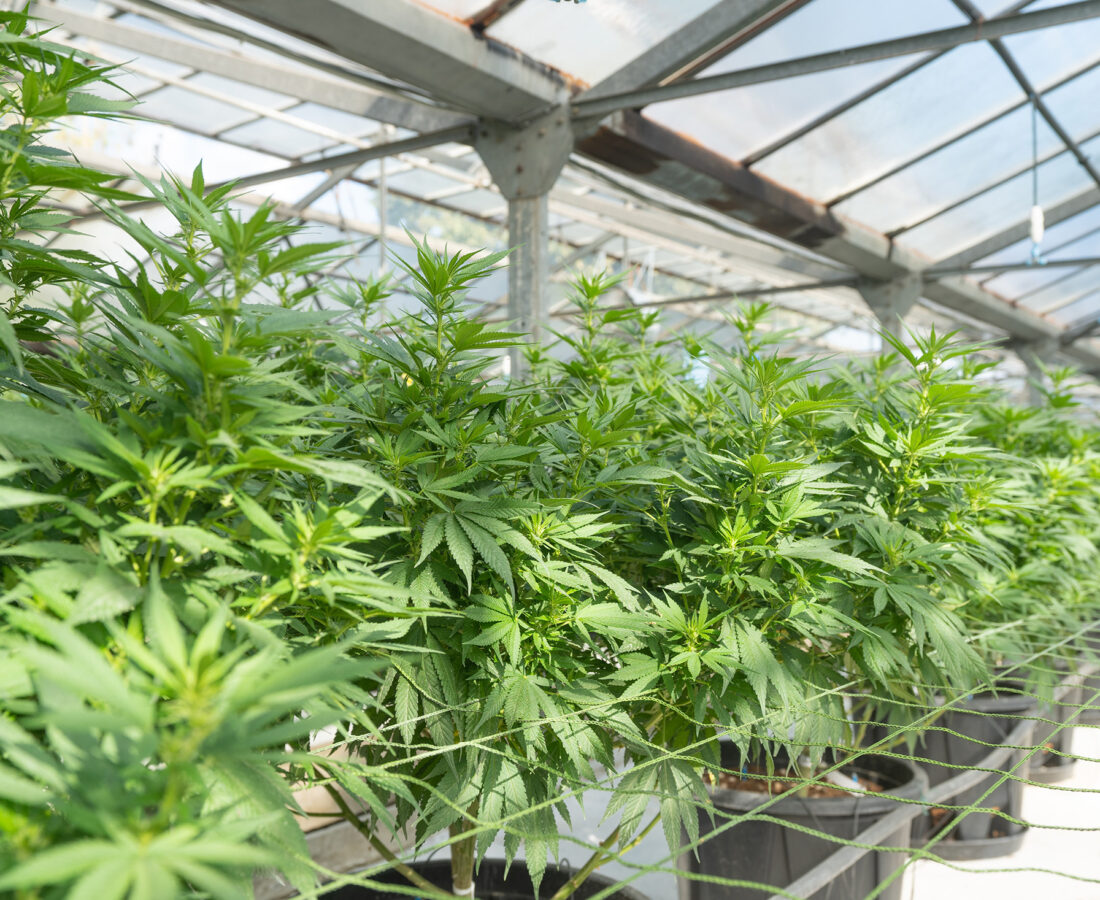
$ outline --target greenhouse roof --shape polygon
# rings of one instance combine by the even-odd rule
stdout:
[[[553,279],[559,282],[572,265],[593,260],[635,269],[621,302],[668,306],[667,327],[721,321],[720,306],[732,297],[766,297],[791,314],[808,344],[858,352],[875,320],[866,304],[916,291],[920,301],[907,323],[945,323],[1048,359],[1061,355],[1100,372],[1100,346],[1089,337],[1100,316],[1100,94],[1100,2],[982,0],[592,0],[584,5],[541,0],[110,0],[37,0],[31,11],[59,27],[57,37],[109,61],[128,64],[118,86],[142,100],[138,113],[153,122],[71,137],[77,152],[119,172],[187,169],[204,156],[208,181],[236,177],[280,201],[286,213],[362,238],[361,248],[397,249],[409,239],[378,203],[379,194],[399,199],[406,223],[419,211],[431,211],[451,245],[506,246],[508,205],[477,151],[487,123],[568,128],[571,155],[549,196]],[[480,298],[487,314],[504,307],[507,284],[490,280]],[[1046,236],[1033,252],[1030,217],[1034,199],[1045,209]],[[363,257],[340,271],[354,276]]]

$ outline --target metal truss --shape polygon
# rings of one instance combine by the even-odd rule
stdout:
[[[141,13],[168,27],[149,28],[76,9],[63,0],[37,0],[34,12],[61,25],[75,37],[113,44],[188,68],[187,74],[170,76],[142,70],[158,87],[170,86],[237,107],[255,123],[270,119],[329,143],[318,155],[287,159],[287,165],[238,179],[239,186],[254,188],[298,175],[324,173],[310,192],[276,207],[279,213],[362,235],[361,247],[405,243],[404,232],[386,222],[384,201],[380,222],[351,221],[316,208],[317,202],[348,178],[377,191],[501,227],[514,203],[471,158],[488,126],[515,129],[561,111],[573,120],[575,152],[545,196],[549,218],[531,233],[555,253],[548,280],[558,282],[570,267],[598,254],[623,266],[642,256],[665,282],[660,293],[629,298],[630,304],[672,308],[685,316],[678,326],[720,322],[720,305],[736,297],[766,297],[793,314],[828,324],[806,330],[811,344],[841,323],[866,330],[870,317],[852,287],[922,275],[924,312],[975,334],[997,328],[1022,341],[1056,338],[1065,326],[969,281],[1022,267],[974,264],[1025,236],[1019,222],[936,263],[893,242],[908,228],[883,236],[750,171],[747,167],[796,141],[963,43],[990,40],[996,49],[999,37],[1100,16],[1100,0],[1087,0],[1029,13],[1020,2],[998,18],[916,35],[711,76],[691,77],[719,57],[812,0],[722,0],[591,88],[493,41],[493,25],[520,5],[516,0],[489,2],[464,24],[406,0],[311,0],[310,16],[302,19],[300,0],[211,0],[206,7],[189,0],[110,0],[116,10]],[[916,60],[736,163],[632,112],[634,106],[910,54],[923,54]],[[270,108],[191,80],[202,71],[362,118],[366,129],[356,134],[305,119],[291,104]],[[1014,74],[1030,102],[1037,102],[1069,153],[1091,166],[1018,67]],[[1051,226],[1100,202],[1100,186],[1046,211]],[[1083,337],[1067,344],[1066,354],[1092,369],[1100,368],[1100,346]],[[987,184],[926,217],[935,218],[997,186]],[[1081,271],[1096,259],[1052,260],[1051,266]],[[945,142],[896,168],[899,172],[962,137],[954,134]],[[226,143],[250,146],[234,134],[195,132]],[[843,197],[826,199],[832,205],[889,177],[877,175]],[[371,160],[387,161],[377,176],[366,177],[361,166]],[[382,126],[407,129],[398,139],[377,138]],[[503,296],[482,307],[488,315],[507,302]],[[487,191],[499,197],[497,205],[476,199]],[[419,176],[432,181],[430,190],[413,187]],[[202,10],[215,6],[229,12],[207,17]],[[545,314],[557,317],[563,310],[551,303]],[[1095,68],[1094,61],[1058,84]],[[273,31],[251,29],[248,18]],[[967,130],[971,134],[1006,112]]]

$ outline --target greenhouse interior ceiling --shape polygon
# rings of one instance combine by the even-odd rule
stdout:
[[[581,5],[533,0],[36,0],[29,10],[54,28],[52,38],[122,68],[114,82],[142,122],[96,122],[64,136],[77,156],[140,191],[135,177],[189,171],[201,157],[208,182],[238,180],[243,205],[275,199],[280,213],[352,242],[354,252],[330,274],[351,279],[383,270],[422,233],[453,248],[514,248],[510,267],[484,281],[472,294],[481,315],[517,322],[527,330],[566,328],[564,285],[577,267],[607,266],[626,275],[608,302],[664,308],[663,329],[698,328],[721,339],[729,306],[741,300],[767,299],[804,352],[876,353],[879,328],[958,329],[1011,360],[1004,370],[1017,377],[1041,363],[1100,369],[1100,175],[1100,3],[985,0],[606,0]],[[57,239],[110,253],[127,249],[103,215],[73,195],[81,235]]]

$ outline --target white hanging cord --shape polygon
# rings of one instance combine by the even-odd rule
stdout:
[[[1032,198],[1033,202],[1030,214],[1030,238],[1032,243],[1029,263],[1041,265],[1046,263],[1041,254],[1041,245],[1045,232],[1045,219],[1044,212],[1039,203],[1038,142],[1038,96],[1032,96],[1032,142],[1033,158],[1032,181]]]

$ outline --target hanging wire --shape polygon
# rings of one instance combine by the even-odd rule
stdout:
[[[1032,94],[1032,119],[1031,123],[1033,160],[1032,173],[1032,206],[1030,214],[1030,226],[1031,248],[1029,262],[1041,266],[1045,261],[1041,254],[1041,245],[1045,231],[1045,219],[1043,210],[1039,202],[1039,169],[1038,146],[1038,95]]]

